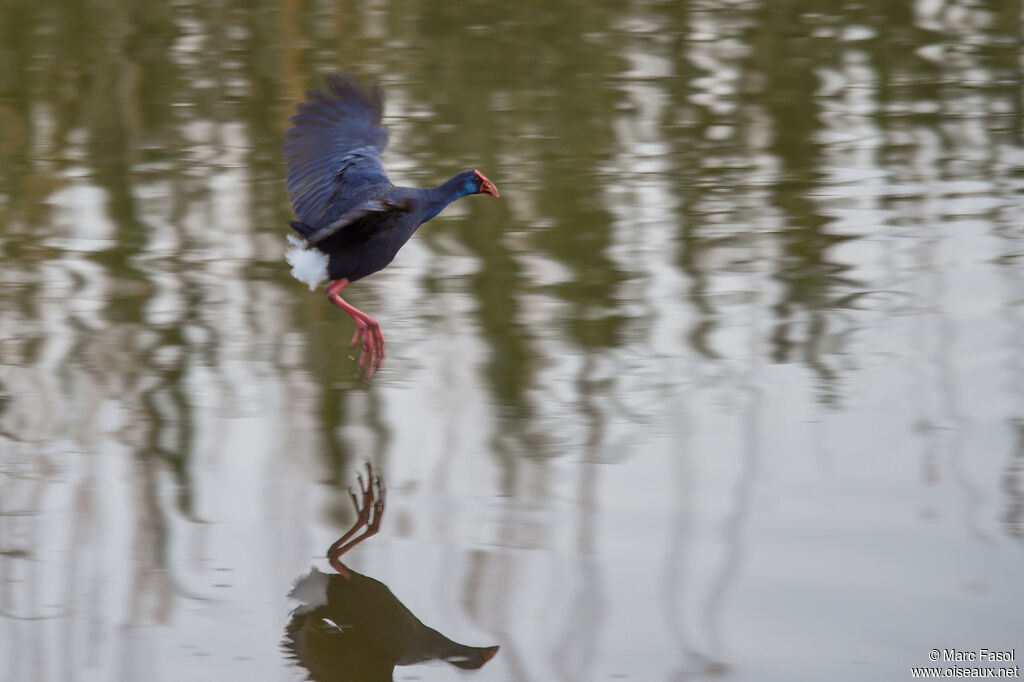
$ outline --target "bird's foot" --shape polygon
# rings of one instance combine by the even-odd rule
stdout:
[[[385,343],[380,324],[372,318],[366,315],[365,319],[356,319],[357,328],[350,344],[350,350],[360,344],[360,349],[357,362],[357,371],[363,374],[364,380],[369,380],[382,364],[385,356]]]
[[[331,280],[327,288],[328,298],[334,305],[342,309],[353,319],[357,328],[354,334],[350,345],[350,349],[362,341],[357,363],[357,372],[362,373],[365,380],[369,380],[375,371],[381,367],[385,354],[385,348],[383,335],[378,322],[342,299],[339,293],[351,283],[347,278]]]

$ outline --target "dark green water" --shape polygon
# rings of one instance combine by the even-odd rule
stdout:
[[[382,533],[347,557],[349,565],[386,583],[422,620],[464,643],[503,646],[496,658],[465,680],[907,680],[934,648],[1024,650],[1024,279],[1023,8],[1020,2],[533,2],[205,3],[0,2],[0,680],[302,680],[279,646],[290,611],[289,587],[353,521],[346,489],[366,459],[383,471],[391,491]],[[384,160],[396,184],[435,185],[462,168],[479,168],[501,188],[501,199],[466,198],[422,229],[387,270],[352,286],[346,298],[382,321],[390,355],[369,386],[358,379],[347,349],[352,321],[290,277],[282,258],[289,218],[281,144],[294,104],[334,70],[383,81],[392,141]],[[395,679],[464,679],[439,664],[396,670]]]

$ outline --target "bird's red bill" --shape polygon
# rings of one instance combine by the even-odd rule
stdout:
[[[476,169],[476,174],[481,178],[482,182],[479,192],[491,195],[498,198],[500,195],[498,190],[494,184]]]

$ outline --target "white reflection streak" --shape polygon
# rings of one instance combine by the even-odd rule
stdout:
[[[215,151],[217,164],[195,169],[210,190],[205,200],[193,201],[180,225],[184,242],[200,245],[186,254],[192,265],[185,270],[186,286],[195,292],[193,306],[200,313],[185,327],[187,342],[183,364],[188,412],[186,426],[192,437],[187,456],[189,481],[194,497],[189,513],[205,524],[192,524],[169,505],[176,505],[173,481],[164,475],[164,512],[170,525],[169,565],[182,590],[201,599],[244,603],[250,594],[282,594],[308,555],[310,538],[287,520],[318,518],[315,509],[322,491],[306,485],[321,478],[316,470],[315,388],[303,367],[305,351],[288,331],[287,308],[276,301],[276,288],[249,280],[245,272],[256,241],[249,207],[252,201],[244,154],[251,144],[242,125],[208,123],[192,128],[197,146]],[[266,622],[253,635],[261,644],[243,655],[273,661],[280,624]],[[205,608],[178,614],[178,618],[198,619],[189,627],[195,639],[171,645],[205,648],[203,632],[215,639]],[[273,566],[262,566],[268,556],[280,558]],[[268,551],[267,546],[280,547],[282,551]],[[234,627],[247,626],[244,617]],[[238,647],[232,638],[226,646]]]
[[[206,200],[195,200],[183,222],[166,195],[184,192],[183,183],[143,182],[134,187],[152,238],[134,264],[150,281],[154,294],[143,303],[144,327],[110,312],[125,274],[109,272],[83,253],[108,249],[114,233],[105,191],[75,174],[76,191],[52,194],[59,230],[47,240],[63,254],[26,272],[4,271],[34,294],[27,304],[7,303],[1,324],[6,330],[0,377],[16,397],[2,414],[0,550],[14,552],[0,558],[0,610],[14,618],[0,618],[6,673],[14,679],[179,679],[202,673],[204,659],[182,653],[215,646],[226,624],[208,616],[213,597],[243,627],[250,595],[280,594],[282,615],[286,588],[309,553],[307,536],[281,519],[315,519],[316,494],[306,484],[321,477],[310,470],[314,386],[303,368],[304,350],[287,330],[286,308],[273,300],[278,291],[261,283],[246,291],[244,270],[253,240],[243,151],[251,145],[240,126],[208,124],[209,138],[194,140],[197,147],[217,147],[220,166],[191,165],[190,174],[210,188]],[[232,639],[218,648],[276,666],[280,622],[253,626],[249,650]],[[169,638],[149,626],[173,620],[185,637]],[[180,481],[166,464],[168,455],[191,464]],[[181,508],[182,487],[194,492],[190,508]],[[183,514],[216,524],[193,524]],[[177,329],[185,336],[181,346],[173,339]],[[264,566],[267,557],[281,557],[274,565]],[[191,309],[185,291],[199,300]],[[154,669],[160,659],[175,664]],[[201,248],[183,252],[186,242]],[[196,438],[166,438],[180,433]]]
[[[960,393],[970,387],[959,378],[956,357],[960,340],[954,332],[962,327],[953,323],[954,313],[963,308],[957,297],[968,265],[942,257],[945,250],[969,254],[981,244],[979,231],[956,227],[956,221],[968,225],[965,214],[987,222],[993,210],[1009,200],[1000,195],[989,178],[1002,176],[991,162],[998,156],[990,127],[994,96],[980,87],[993,83],[994,76],[974,46],[996,43],[988,29],[995,27],[993,14],[984,8],[957,2],[932,1],[915,4],[915,23],[939,34],[937,66],[941,82],[957,84],[936,106],[944,117],[940,132],[920,125],[915,132],[919,138],[933,143],[915,147],[912,165],[921,187],[927,189],[915,217],[920,220],[926,248],[920,250],[920,279],[928,283],[919,320],[932,319],[934,329],[921,332],[921,347],[932,347],[932,352],[919,353],[920,361],[929,360],[939,402],[933,408],[937,416],[921,418],[928,450],[944,450],[948,469],[963,497],[963,522],[975,538],[984,542],[990,539],[979,518],[985,496],[966,462],[966,446],[975,421],[969,410],[961,405]],[[925,483],[938,483],[938,457],[932,454],[927,472],[935,477]],[[942,169],[951,167],[957,179],[949,180]],[[966,175],[979,179],[967,184],[961,179]],[[1007,103],[1012,110],[1018,105]]]
[[[724,538],[722,564],[707,584],[705,608],[701,616],[702,633],[713,653],[701,654],[703,647],[692,643],[680,608],[687,608],[680,598],[691,580],[684,544],[692,544],[692,521],[699,503],[694,498],[693,442],[688,436],[692,423],[688,388],[701,372],[678,356],[680,340],[694,324],[694,311],[686,305],[687,283],[677,265],[680,245],[679,180],[672,175],[671,150],[661,125],[668,115],[669,88],[676,84],[672,59],[665,54],[667,47],[659,42],[660,27],[657,21],[637,14],[626,25],[634,33],[624,53],[630,68],[624,75],[623,88],[630,105],[615,121],[615,151],[607,172],[614,182],[604,183],[605,204],[614,218],[614,240],[608,254],[624,272],[633,273],[622,300],[642,301],[645,313],[626,353],[635,358],[654,353],[644,371],[626,373],[614,379],[614,394],[629,395],[633,410],[644,414],[650,407],[636,403],[636,397],[650,392],[653,381],[658,395],[651,401],[665,405],[659,415],[668,434],[663,473],[672,490],[672,523],[666,569],[664,594],[671,644],[679,646],[702,671],[722,653],[718,621],[723,600],[736,570],[733,548],[737,547],[749,484],[749,471],[734,513],[727,522],[731,537]],[[704,96],[692,97],[719,115],[735,111],[735,81],[729,77],[739,72],[729,58],[737,56],[715,20],[720,14],[700,13],[695,20],[705,38],[691,43],[691,61],[699,62],[708,75],[692,84],[697,89],[707,85]],[[657,641],[652,632],[639,631],[634,636]],[[614,423],[615,410],[609,408],[602,421]],[[646,665],[668,665],[668,657]],[[644,619],[653,626],[657,623],[649,616]]]
[[[80,335],[103,331],[101,309],[109,294],[106,274],[94,263],[71,254],[41,264],[38,270],[18,273],[17,281],[30,286],[29,319],[19,319],[22,304],[6,304],[4,318],[16,326],[8,337],[0,373],[13,401],[3,414],[3,450],[14,458],[3,462],[4,490],[0,524],[11,527],[14,546],[0,548],[16,552],[3,558],[4,569],[10,566],[24,587],[12,591],[6,575],[0,600],[4,626],[15,629],[13,636],[1,639],[21,642],[4,657],[17,672],[15,679],[69,679],[75,676],[71,657],[101,665],[105,650],[96,643],[99,630],[92,614],[107,598],[103,540],[96,532],[111,530],[98,521],[104,510],[117,496],[98,496],[93,489],[99,457],[83,457],[83,448],[103,448],[108,443],[100,410],[108,391],[94,383],[74,358],[86,347],[80,345]],[[63,224],[60,243],[92,250],[107,232],[84,225],[88,217],[102,216],[98,223],[106,226],[103,191],[75,192],[78,219]],[[78,227],[91,237],[83,240],[76,237]],[[5,546],[9,534],[0,530]],[[69,669],[54,668],[55,660]],[[70,657],[54,651],[71,651]]]

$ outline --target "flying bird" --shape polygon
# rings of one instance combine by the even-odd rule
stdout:
[[[478,170],[463,170],[435,188],[398,188],[389,179],[380,158],[388,142],[388,130],[382,126],[383,96],[378,84],[365,84],[353,76],[337,74],[327,77],[327,90],[309,90],[306,101],[299,103],[283,147],[287,161],[287,186],[296,220],[289,223],[302,240],[289,235],[292,246],[285,255],[294,277],[314,289],[326,279],[328,299],[348,314],[357,325],[351,345],[361,344],[357,366],[367,380],[380,367],[385,355],[385,341],[378,321],[344,300],[340,294],[350,284],[387,266],[420,225],[438,215],[449,203],[470,194],[500,195],[497,187]]]

